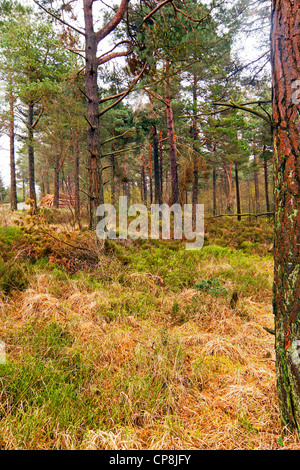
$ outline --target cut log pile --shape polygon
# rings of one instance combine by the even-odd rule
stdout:
[[[59,195],[59,208],[69,207],[70,206],[74,206],[75,204],[75,196],[67,194],[61,193]],[[54,195],[52,194],[48,194],[41,200],[39,205],[43,207],[53,207],[54,199]]]

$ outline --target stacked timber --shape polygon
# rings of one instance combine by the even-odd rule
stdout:
[[[63,208],[73,206],[75,205],[75,197],[72,195],[61,193],[59,195],[59,208]],[[49,208],[53,207],[54,201],[54,195],[52,194],[48,194],[41,200],[39,205],[43,207],[47,207]]]

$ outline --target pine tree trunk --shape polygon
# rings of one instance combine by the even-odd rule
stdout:
[[[300,19],[299,2],[287,0],[272,0],[272,9],[271,56],[273,87],[273,131],[275,202],[274,284],[273,289],[273,311],[275,318],[275,334],[277,381],[281,413],[283,424],[300,431],[300,356],[299,352],[300,336],[300,220],[299,200],[300,188],[300,125],[299,121],[300,107],[300,99],[295,90],[295,80],[300,80]]]
[[[112,146],[112,153],[110,157],[111,173],[111,204],[115,206],[116,202],[115,180],[115,153],[114,155],[115,147],[115,142],[113,139]],[[114,136],[115,135],[114,128],[112,131],[112,135]]]
[[[96,35],[94,30],[93,13],[92,14],[93,3],[89,0],[84,0],[85,37],[85,85],[87,113],[86,119],[88,124],[87,133],[89,161],[89,229],[95,229],[96,225],[96,211],[98,206],[104,203],[104,199],[102,179],[100,145],[99,101],[98,86],[97,80],[98,70],[97,49],[98,45]]]
[[[216,216],[217,214],[217,200],[216,191],[217,191],[216,187],[217,177],[216,169],[214,166],[213,171],[213,215]]]
[[[193,126],[192,131],[193,129],[193,139],[194,143],[193,148],[193,176],[192,199],[192,226],[194,231],[196,228],[196,210],[198,202],[198,195],[199,191],[198,186],[199,186],[198,163],[198,152],[195,144],[198,138],[198,131],[196,122],[197,108],[197,91],[198,81],[196,73],[194,73],[193,78]]]
[[[168,79],[169,67],[169,63],[170,62],[166,61],[166,73],[167,77],[165,81],[165,98],[166,104],[167,124],[170,152],[171,172],[172,198],[172,203],[175,204],[180,203],[178,181],[177,158],[176,142],[175,137],[174,122],[173,113],[170,96],[169,77]]]
[[[46,192],[48,194],[50,194],[50,186],[49,177],[49,173],[47,170],[46,175],[46,182],[45,180]],[[48,160],[47,162],[47,167],[48,165]]]
[[[268,177],[268,162],[266,157],[264,156],[263,160],[264,166],[264,175],[265,191],[266,207],[266,211],[269,212],[270,212],[269,192]],[[265,151],[265,147],[264,145],[264,150],[262,151]]]
[[[152,204],[153,200],[153,190],[152,173],[152,147],[150,143],[149,156],[149,176],[150,194],[150,204]]]
[[[162,131],[160,131],[160,159],[159,163],[160,167],[160,192],[161,202],[163,202],[163,153],[162,136]]]
[[[59,172],[60,174],[59,167],[59,163],[60,159],[58,154],[56,157],[55,155],[54,168],[54,192],[53,207],[55,208],[59,208]]]
[[[236,192],[236,196],[237,214],[238,214],[237,219],[239,222],[241,219],[241,207],[240,194],[239,183],[238,166],[238,162],[236,162],[234,163],[235,167],[235,176]]]
[[[256,152],[254,152],[254,166],[255,164],[254,177],[255,195],[255,210],[257,214],[259,211],[259,185],[258,176],[258,172],[256,168],[257,163],[257,159]]]
[[[230,165],[229,172],[227,166],[228,165],[224,165],[224,169],[225,185],[225,190],[227,202],[226,205],[226,211],[231,212],[233,207],[232,187],[231,167],[231,163]]]
[[[160,184],[160,175],[159,156],[158,143],[157,130],[155,125],[153,125],[152,128],[153,144],[154,176],[155,198],[154,197],[155,204],[161,204],[162,202]]]
[[[80,195],[79,174],[79,162],[80,164],[79,157],[79,135],[77,130],[75,133],[74,158],[74,186],[75,208],[75,217],[79,225],[79,227],[81,226],[80,219]]]
[[[141,202],[144,202],[144,195],[143,178],[143,166],[141,166],[140,171],[140,192]]]
[[[27,124],[28,136],[28,168],[29,174],[28,172],[29,182],[29,197],[33,204],[32,209],[34,214],[38,213],[37,212],[37,206],[35,186],[35,169],[34,156],[33,137],[34,137],[33,124],[34,102],[29,102],[28,107],[28,120]]]
[[[10,115],[9,131],[10,147],[10,206],[12,211],[17,210],[17,192],[16,179],[15,156],[15,134],[14,111],[14,98],[11,90],[9,95]],[[9,77],[9,82],[11,86],[11,82],[11,74]]]

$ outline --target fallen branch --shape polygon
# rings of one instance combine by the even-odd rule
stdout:
[[[275,335],[275,330],[271,329],[267,327],[263,327],[263,329],[267,331],[269,333],[273,335]]]

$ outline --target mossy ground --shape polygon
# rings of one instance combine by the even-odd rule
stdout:
[[[277,401],[274,344],[274,337],[265,331],[263,327],[273,328],[271,301],[273,261],[268,249],[272,241],[272,225],[268,220],[254,225],[229,221],[207,224],[205,245],[200,251],[188,252],[180,241],[113,241],[103,244],[95,243],[93,233],[75,231],[67,233],[57,227],[50,234],[50,226],[42,233],[37,226],[29,231],[24,221],[19,227],[0,228],[0,243],[3,263],[11,263],[23,272],[27,283],[1,291],[0,309],[1,315],[0,337],[6,344],[6,363],[0,366],[0,449],[289,449],[298,447],[297,436],[282,434]],[[239,293],[235,308],[229,307],[233,291]]]

